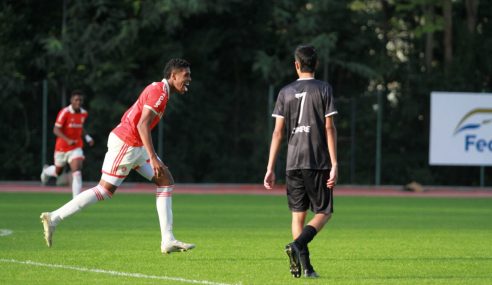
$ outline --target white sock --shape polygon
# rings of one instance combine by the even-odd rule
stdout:
[[[156,190],[156,203],[157,211],[159,219],[162,240],[161,242],[164,246],[164,244],[170,241],[175,240],[172,230],[173,226],[172,201],[172,196],[173,186],[166,186],[162,187],[158,187]]]
[[[56,167],[55,165],[51,165],[49,166],[43,170],[43,173],[49,176],[56,177],[58,176],[56,172]]]
[[[81,171],[74,171],[76,172],[72,172],[72,193],[74,198],[81,192],[82,188],[82,175]]]
[[[58,209],[50,213],[51,217],[51,221],[52,225],[56,226],[60,222],[66,218],[80,211],[84,208],[97,202],[106,199],[110,199],[112,195],[111,192],[100,185],[97,186],[82,192],[64,205]]]

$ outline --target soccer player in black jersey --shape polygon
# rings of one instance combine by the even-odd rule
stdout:
[[[302,274],[309,278],[319,277],[310,262],[308,244],[330,219],[333,212],[333,188],[336,183],[338,174],[337,163],[337,135],[333,117],[337,112],[335,108],[331,85],[327,83],[314,78],[316,68],[318,61],[315,48],[310,45],[301,45],[295,49],[295,68],[299,78],[295,81],[287,85],[280,90],[272,116],[276,118],[275,128],[273,132],[266,175],[264,179],[264,185],[266,189],[271,189],[275,182],[274,167],[284,133],[287,138],[288,146],[287,152],[286,175],[288,205],[292,213],[292,233],[294,241],[286,245],[285,250],[289,257],[291,274],[297,278]],[[306,216],[308,208],[315,213],[314,217],[305,225]]]

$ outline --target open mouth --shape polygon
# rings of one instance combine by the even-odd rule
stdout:
[[[188,87],[190,83],[188,82],[186,83],[185,83],[183,87],[184,87],[184,91],[187,92],[188,91]]]

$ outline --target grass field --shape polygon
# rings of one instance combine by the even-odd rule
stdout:
[[[175,236],[179,239],[197,244],[197,248],[189,252],[161,255],[159,248],[160,238],[154,196],[150,194],[116,194],[112,200],[99,203],[61,223],[55,232],[53,248],[46,248],[42,236],[42,227],[38,217],[41,211],[54,209],[66,202],[70,194],[36,193],[0,193],[0,255],[0,284],[270,284],[492,284],[492,199],[449,198],[367,197],[336,197],[334,218],[310,245],[312,261],[321,278],[315,280],[295,279],[289,275],[287,258],[282,248],[290,241],[290,214],[286,207],[285,197],[244,195],[174,195]]]

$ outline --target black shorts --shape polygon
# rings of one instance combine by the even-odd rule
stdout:
[[[301,169],[299,170],[289,170],[286,172],[287,194],[289,209],[294,212],[303,212],[309,209],[315,213],[320,213],[329,214],[333,213],[333,189],[329,189],[326,185],[330,170],[317,170]]]

